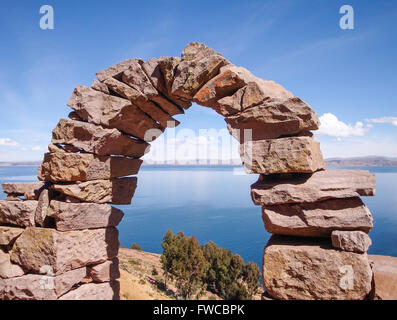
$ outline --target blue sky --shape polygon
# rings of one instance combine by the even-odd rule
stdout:
[[[345,1],[332,0],[222,1],[119,1],[53,1],[19,0],[2,4],[0,12],[1,43],[0,58],[0,161],[40,160],[51,138],[51,131],[61,117],[66,117],[69,111],[66,103],[77,84],[90,85],[96,72],[122,60],[133,57],[179,56],[185,45],[191,41],[203,42],[219,51],[235,64],[245,67],[257,76],[278,82],[311,105],[324,122],[317,138],[321,143],[324,157],[344,156],[379,155],[397,157],[397,103],[395,97],[397,89],[397,2],[393,0]],[[213,111],[194,105],[185,115],[176,117],[183,122],[177,129],[226,128],[223,119]],[[339,26],[339,8],[346,3],[354,7],[354,30],[342,30]],[[52,5],[55,12],[55,30],[41,30],[39,8],[46,4]]]

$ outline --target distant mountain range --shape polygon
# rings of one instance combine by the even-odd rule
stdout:
[[[358,157],[336,158],[330,158],[324,160],[328,166],[397,166],[397,158],[393,158],[378,156],[366,156],[364,157]],[[220,160],[216,163],[208,161],[208,162],[204,164],[197,161],[190,161],[185,164],[168,164],[165,162],[153,164],[143,162],[145,166],[157,166],[155,165],[164,166],[187,166],[195,165],[200,166],[200,165],[209,166],[236,166],[240,165],[239,160],[235,159],[231,164],[223,164]],[[25,161],[21,162],[15,161],[10,162],[0,162],[0,167],[9,166],[37,166],[41,164],[41,161]]]
[[[331,158],[325,159],[327,166],[397,166],[397,158],[391,158],[379,156],[368,156],[364,157],[360,157],[340,158]]]
[[[41,161],[24,161],[22,162],[0,162],[0,167],[11,166],[37,166],[41,164]]]

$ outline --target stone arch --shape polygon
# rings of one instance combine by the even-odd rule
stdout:
[[[374,195],[375,177],[368,172],[357,170],[326,171],[319,144],[314,140],[311,131],[319,128],[319,118],[310,106],[277,83],[256,77],[244,68],[235,66],[219,53],[201,43],[192,42],[184,49],[180,58],[172,57],[153,58],[146,61],[136,58],[125,61],[99,72],[91,87],[77,86],[67,105],[73,109],[67,119],[61,119],[53,131],[52,142],[38,171],[39,183],[4,184],[3,189],[8,195],[7,200],[0,202],[1,243],[0,299],[115,299],[119,298],[117,253],[118,247],[118,234],[116,228],[124,213],[108,204],[129,204],[137,186],[137,174],[142,163],[141,157],[149,151],[151,142],[168,127],[180,124],[172,116],[184,113],[193,102],[213,109],[224,117],[229,131],[240,142],[240,153],[246,173],[260,174],[258,181],[250,188],[254,203],[261,206],[265,228],[274,235],[265,248],[263,264],[264,286],[269,296],[278,299],[363,299],[370,293],[372,272],[365,254],[370,240],[367,235],[372,226],[371,214],[358,196]],[[343,271],[346,265],[351,266],[354,286],[346,288]]]

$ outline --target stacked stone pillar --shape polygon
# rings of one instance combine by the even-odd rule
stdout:
[[[185,112],[193,102],[213,109],[224,117],[229,131],[240,143],[240,151],[243,165],[248,173],[260,174],[259,181],[252,186],[252,196],[255,203],[263,207],[263,217],[266,229],[274,235],[265,249],[263,269],[264,285],[269,295],[278,299],[365,299],[371,288],[372,273],[365,253],[370,243],[367,234],[372,226],[371,215],[358,196],[373,195],[375,191],[375,177],[364,171],[326,171],[319,144],[313,140],[311,131],[319,128],[319,119],[309,105],[276,83],[256,77],[244,68],[235,66],[220,54],[202,44],[193,42],[185,48],[180,58],[170,57],[153,58],[146,61],[138,58],[127,60],[97,73],[97,78],[90,87],[79,85],[75,89],[67,105],[73,109],[66,119],[61,119],[53,130],[51,143],[38,170],[39,182],[2,184],[8,200],[0,201],[0,299],[119,299],[118,232],[116,228],[124,213],[112,206],[130,204],[137,185],[136,175],[142,163],[140,158],[151,149],[149,143],[162,134],[167,127],[175,127],[180,123],[172,117]]]

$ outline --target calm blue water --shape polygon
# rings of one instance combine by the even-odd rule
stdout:
[[[139,244],[147,251],[162,253],[160,243],[165,232],[170,228],[175,232],[182,231],[187,235],[195,235],[202,245],[210,240],[241,255],[245,261],[253,260],[261,266],[262,250],[270,236],[263,227],[260,207],[253,205],[250,196],[250,184],[257,180],[257,175],[233,175],[233,168],[227,167],[143,167],[138,176],[138,188],[130,206],[119,206],[126,214],[119,227],[121,243],[128,247],[134,242]],[[373,214],[375,226],[370,235],[374,242],[368,253],[397,256],[397,167],[361,167],[377,174],[377,197],[362,197]],[[8,181],[36,181],[36,167],[0,167],[0,183]],[[6,197],[1,194],[0,200]]]

